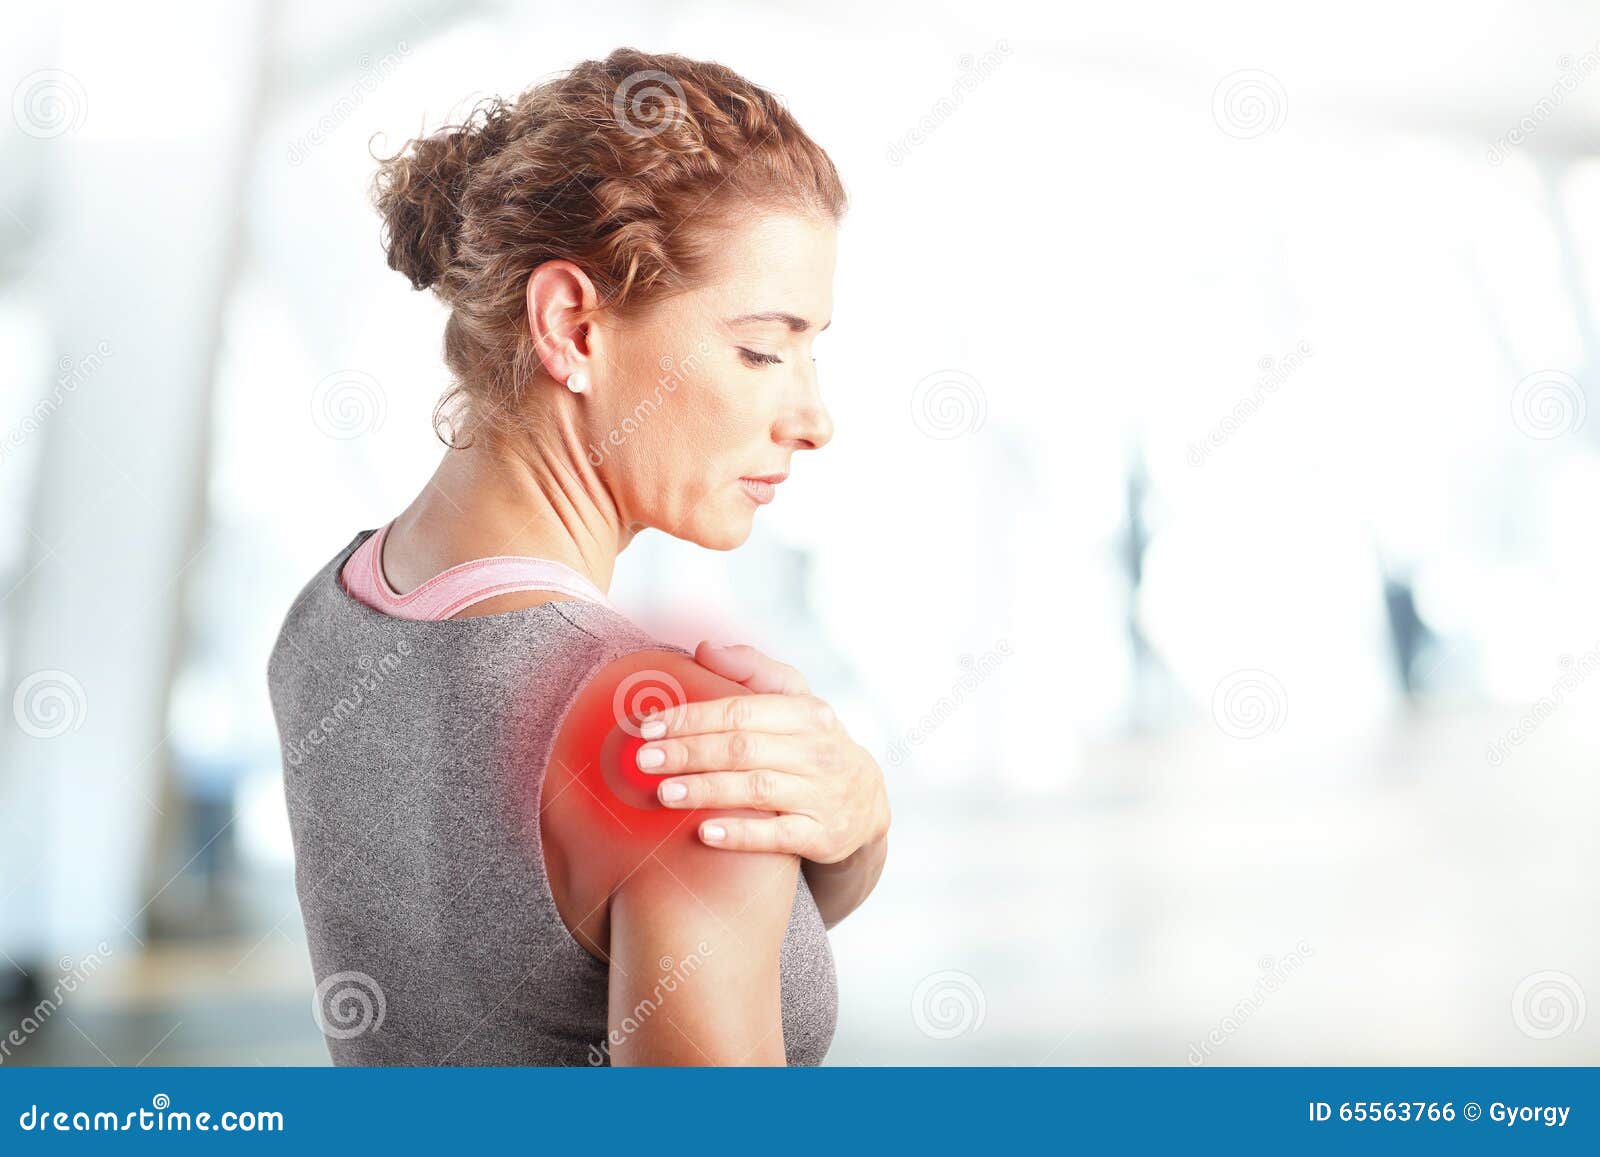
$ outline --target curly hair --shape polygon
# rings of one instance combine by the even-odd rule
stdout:
[[[720,64],[621,47],[602,60],[589,60],[508,100],[496,97],[479,102],[462,122],[414,140],[379,164],[372,201],[383,218],[387,261],[419,290],[430,289],[451,308],[443,338],[444,360],[454,379],[435,412],[435,428],[447,445],[456,446],[456,418],[464,411],[474,427],[497,431],[513,426],[524,392],[542,365],[526,320],[526,284],[533,270],[548,259],[569,259],[593,279],[603,309],[622,320],[699,282],[717,251],[716,230],[754,211],[790,211],[838,221],[847,209],[847,196],[833,163],[775,96]]]

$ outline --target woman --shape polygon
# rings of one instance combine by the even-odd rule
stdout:
[[[383,529],[361,532],[311,580],[290,609],[268,667],[296,852],[296,878],[316,976],[318,1017],[338,1064],[820,1064],[832,1038],[838,998],[826,931],[867,897],[883,868],[890,815],[880,769],[794,671],[746,647],[685,649],[655,640],[620,616],[605,598],[619,552],[646,527],[722,551],[741,544],[797,451],[821,448],[831,436],[810,347],[830,318],[836,230],[847,200],[832,163],[773,96],[717,64],[621,49],[410,145],[382,164],[375,190],[391,266],[450,306],[443,350],[455,384],[440,406],[449,449],[420,495]]]

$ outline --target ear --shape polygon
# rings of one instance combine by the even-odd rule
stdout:
[[[553,260],[542,263],[530,274],[525,289],[526,325],[545,373],[555,381],[570,384],[575,373],[585,372],[580,384],[587,389],[589,382],[589,363],[594,352],[591,346],[589,316],[598,304],[598,294],[589,276],[571,261]]]

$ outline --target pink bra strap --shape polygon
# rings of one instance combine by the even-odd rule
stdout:
[[[386,525],[370,536],[350,557],[341,573],[347,592],[364,604],[391,616],[416,620],[444,620],[488,598],[517,591],[546,590],[612,607],[602,592],[583,576],[561,562],[527,556],[493,556],[452,566],[404,595],[395,592],[381,572],[382,545],[390,526]]]

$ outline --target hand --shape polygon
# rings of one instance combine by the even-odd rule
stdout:
[[[659,752],[663,762],[640,770],[667,777],[656,791],[662,806],[679,809],[745,808],[774,812],[773,818],[721,818],[700,824],[700,839],[711,846],[733,850],[788,852],[824,864],[838,863],[886,834],[891,817],[881,770],[870,754],[850,739],[829,704],[812,695],[801,674],[748,646],[716,647],[703,642],[695,654],[699,664],[752,690],[753,694],[679,705],[647,717],[640,730],[646,741],[638,753]]]

